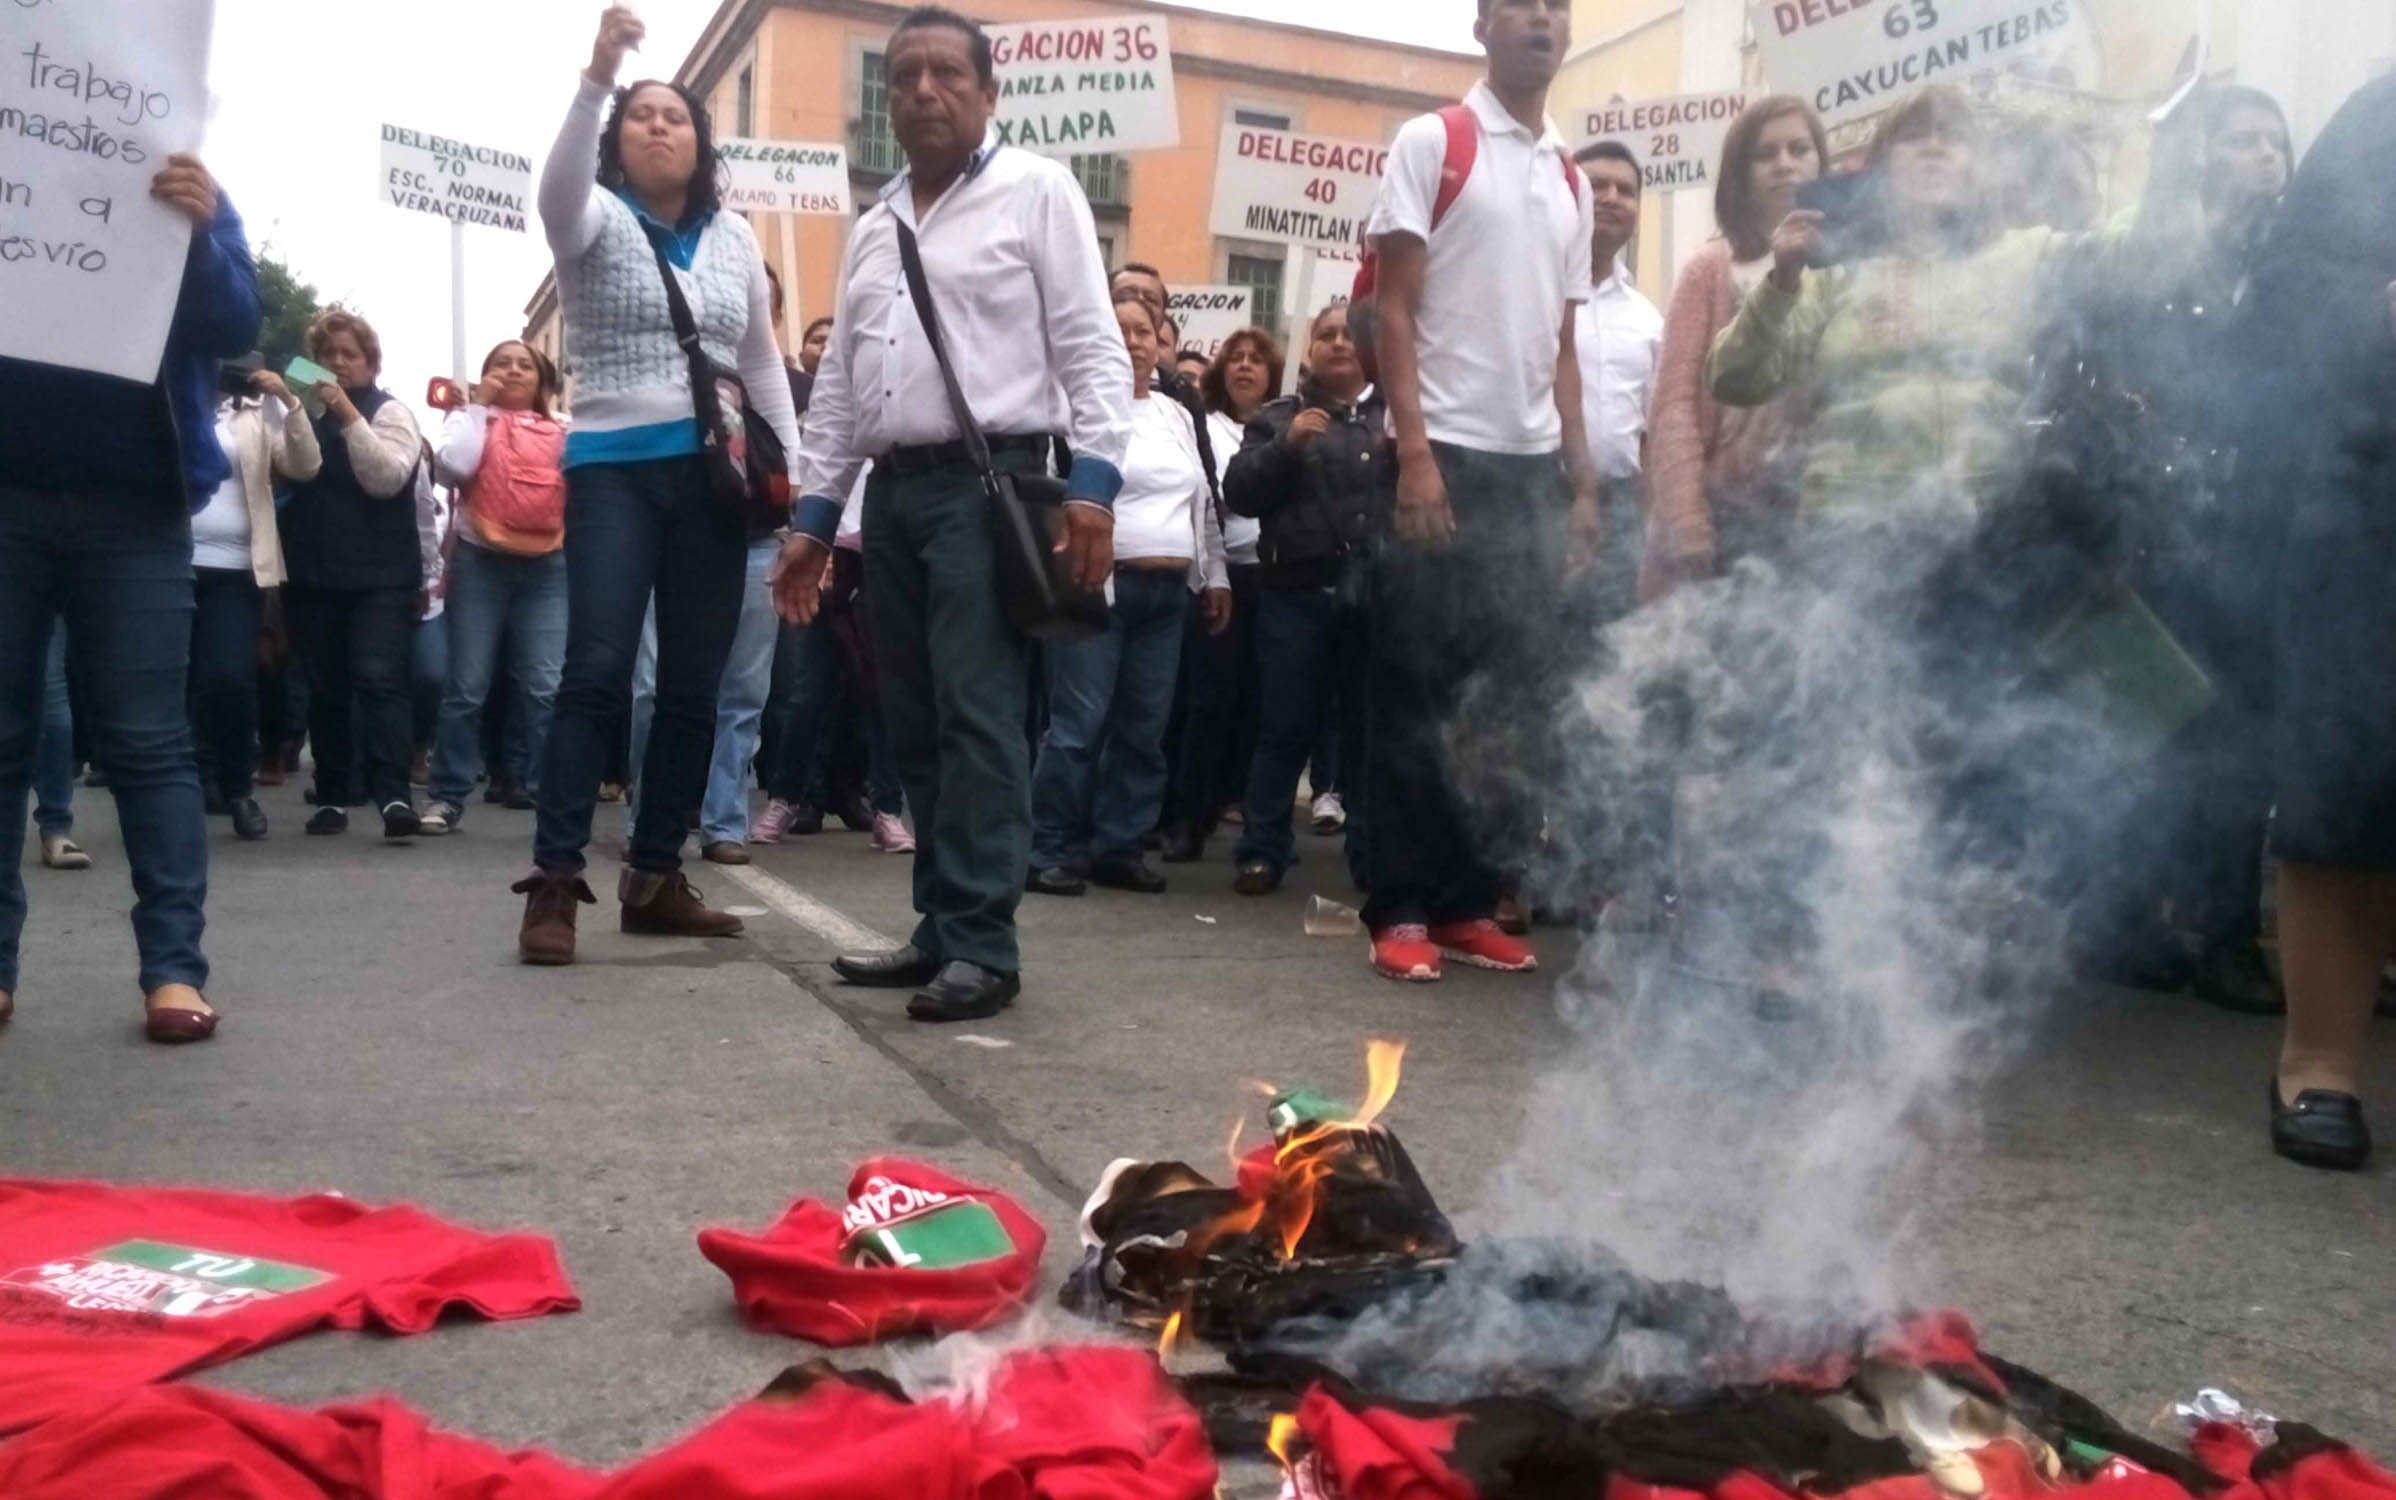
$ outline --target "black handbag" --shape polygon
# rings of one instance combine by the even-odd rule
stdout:
[[[744,381],[734,372],[717,370],[701,346],[696,324],[665,252],[653,244],[677,339],[686,356],[703,457],[713,498],[748,531],[765,531],[787,524],[792,502],[787,450],[769,421],[749,404]]]
[[[999,473],[994,467],[987,439],[975,421],[946,349],[925,277],[919,247],[909,225],[893,216],[910,293],[944,382],[950,404],[989,501],[998,594],[1006,622],[1021,635],[1044,642],[1086,639],[1106,629],[1111,615],[1102,591],[1083,588],[1070,573],[1068,559],[1056,551],[1068,489],[1062,480],[1048,475]]]

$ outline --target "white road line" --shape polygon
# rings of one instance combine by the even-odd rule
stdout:
[[[841,951],[878,951],[896,948],[900,942],[854,920],[753,865],[718,867],[720,871],[748,889],[769,907],[822,938]]]

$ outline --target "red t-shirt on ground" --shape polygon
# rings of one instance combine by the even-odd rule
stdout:
[[[489,1235],[461,1228],[404,1205],[375,1209],[329,1194],[286,1200],[214,1191],[0,1178],[0,1434],[25,1428],[100,1392],[129,1388],[212,1366],[322,1326],[411,1334],[426,1331],[451,1306],[499,1320],[573,1310],[580,1306],[549,1238],[530,1235]]]

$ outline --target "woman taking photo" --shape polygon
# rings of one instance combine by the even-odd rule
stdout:
[[[1151,388],[1159,348],[1156,318],[1136,290],[1119,289],[1113,304],[1133,369],[1134,424],[1114,511],[1114,570],[1109,626],[1091,639],[1050,645],[1043,651],[1051,718],[1040,744],[1032,781],[1033,855],[1028,890],[1048,895],[1081,895],[1086,881],[1147,894],[1165,891],[1167,882],[1142,859],[1142,839],[1156,823],[1167,781],[1163,741],[1170,718],[1191,594],[1200,591],[1209,628],[1228,626],[1231,606],[1221,529],[1209,497],[1191,414],[1179,401]]]
[[[1227,505],[1239,516],[1258,518],[1260,571],[1254,632],[1259,676],[1260,725],[1246,792],[1243,833],[1236,854],[1235,890],[1263,896],[1276,889],[1294,856],[1293,811],[1297,782],[1334,700],[1340,705],[1343,754],[1360,754],[1366,635],[1359,576],[1371,541],[1385,522],[1385,405],[1369,385],[1347,333],[1347,309],[1337,305],[1318,314],[1311,329],[1304,380],[1297,394],[1269,401],[1253,416],[1223,478]],[[1352,865],[1362,830],[1357,808],[1346,819]]]
[[[527,963],[571,963],[577,903],[595,900],[581,876],[609,741],[625,724],[645,611],[655,595],[659,688],[641,772],[644,793],[619,891],[624,932],[725,937],[741,931],[740,919],[706,907],[680,870],[680,850],[708,778],[718,684],[739,622],[747,555],[744,518],[714,499],[700,443],[685,351],[679,346],[660,261],[670,264],[710,362],[745,383],[746,398],[794,453],[799,443],[784,366],[773,335],[768,278],[747,221],[720,208],[712,130],[704,108],[681,86],[652,80],[613,90],[623,56],[644,38],[642,21],[620,5],[603,12],[591,59],[543,172],[537,201],[555,267],[576,384],[575,424],[565,444],[568,631],[563,673],[541,771],[533,874],[513,888],[527,897],[519,948]]]
[[[304,830],[313,835],[344,834],[354,790],[380,812],[386,837],[412,837],[420,826],[409,797],[410,677],[420,593],[425,585],[414,490],[422,440],[411,410],[375,384],[381,368],[380,340],[366,320],[337,306],[319,315],[308,331],[309,355],[337,378],[315,389],[323,408],[313,424],[322,463],[315,477],[296,482],[281,515],[290,632],[306,664],[317,810]],[[360,771],[366,786],[353,789],[350,778]]]
[[[567,630],[566,561],[562,550],[565,496],[561,463],[566,431],[554,412],[560,381],[548,358],[524,342],[509,339],[490,351],[466,404],[446,417],[434,467],[459,496],[446,582],[448,659],[422,831],[442,835],[459,826],[481,756],[482,720],[504,638],[513,648],[511,711],[523,719],[511,732],[521,735],[533,792],[563,665]]]
[[[1178,806],[1170,809],[1172,831],[1163,858],[1169,864],[1202,860],[1206,842],[1227,804],[1236,805],[1244,790],[1255,745],[1258,710],[1254,632],[1257,595],[1259,521],[1232,513],[1221,518],[1232,604],[1231,623],[1190,632],[1184,670],[1192,674],[1177,789]],[[1231,334],[1196,383],[1206,408],[1212,451],[1225,462],[1239,450],[1246,424],[1281,385],[1284,358],[1276,341],[1262,328],[1248,327]]]
[[[1653,600],[1680,581],[1710,576],[1749,553],[1770,548],[1765,536],[1785,515],[1785,496],[1776,497],[1767,481],[1766,461],[1783,427],[1781,402],[1746,408],[1722,407],[1707,388],[1706,358],[1746,294],[1772,270],[1771,233],[1795,208],[1797,188],[1824,172],[1828,152],[1823,126],[1801,99],[1783,94],[1756,101],[1735,120],[1725,138],[1714,203],[1720,237],[1703,246],[1679,275],[1664,324],[1649,420],[1649,518],[1640,581],[1641,599]]]

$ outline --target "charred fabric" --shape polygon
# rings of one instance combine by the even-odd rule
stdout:
[[[1873,1496],[2003,1500],[2136,1476],[2157,1486],[2140,1497],[2213,1496],[2257,1482],[2266,1457],[2369,1464],[2302,1426],[2253,1418],[2231,1402],[2187,1418],[2187,1431],[2247,1448],[2207,1463],[2130,1431],[2085,1397],[1979,1349],[1969,1323],[1953,1312],[1871,1323],[1742,1310],[1720,1288],[1645,1278],[1594,1245],[1535,1241],[1463,1245],[1396,1135],[1374,1120],[1394,1084],[1395,1054],[1375,1060],[1374,1100],[1352,1112],[1302,1092],[1276,1096],[1268,1113],[1273,1141],[1237,1158],[1234,1184],[1223,1187],[1182,1162],[1116,1161],[1104,1175],[1081,1216],[1086,1256],[1059,1293],[1069,1311],[1156,1333],[1165,1349],[1195,1341],[1221,1352],[1225,1368],[1180,1377],[1219,1451],[1275,1455],[1291,1472],[1285,1500],[1374,1494],[1479,1497],[1641,1496],[1648,1500],[1841,1494],[1870,1485]],[[1439,1470],[1432,1488],[1358,1483],[1390,1465]]]

